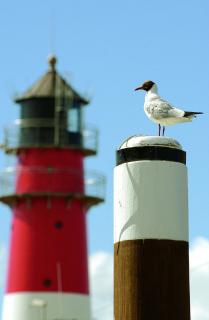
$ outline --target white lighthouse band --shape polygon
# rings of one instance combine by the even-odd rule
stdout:
[[[17,293],[10,293],[5,295],[4,299],[4,303],[2,320],[29,320],[62,319],[73,319],[86,320],[91,318],[90,303],[90,299],[89,295],[75,294],[48,292],[49,293],[37,292],[26,292],[22,293],[21,292]]]

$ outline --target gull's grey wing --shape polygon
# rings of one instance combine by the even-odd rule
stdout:
[[[183,117],[185,112],[172,106],[171,104],[164,100],[160,98],[151,102],[146,106],[146,110],[152,117],[156,119],[169,118]]]

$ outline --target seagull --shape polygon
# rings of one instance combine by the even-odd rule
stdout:
[[[158,94],[158,89],[157,84],[150,80],[145,82],[134,90],[145,90],[146,92],[145,100],[144,105],[144,110],[148,118],[158,124],[159,129],[158,134],[161,135],[161,125],[163,128],[163,137],[165,132],[165,126],[177,124],[177,123],[190,122],[199,114],[204,114],[201,112],[184,111],[174,107],[168,102],[160,97]]]

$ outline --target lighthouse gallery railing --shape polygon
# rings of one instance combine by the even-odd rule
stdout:
[[[8,167],[0,171],[0,198],[16,196],[17,197],[28,195],[32,196],[56,194],[58,196],[65,196],[72,195],[92,198],[99,202],[103,201],[105,197],[105,177],[97,172],[91,171],[87,171],[83,174],[74,170],[50,168],[34,167],[28,168]]]
[[[42,129],[47,128],[51,129],[54,133],[55,124],[52,119],[44,120],[46,119],[38,119],[31,121],[22,121],[20,118],[13,123],[9,125],[5,128],[4,135],[3,147],[9,152],[15,150],[19,148],[36,147],[42,147],[47,146],[42,136]],[[91,125],[86,125],[80,130],[81,140],[80,148],[88,154],[96,154],[98,147],[98,132],[97,128],[96,128]],[[33,137],[33,141],[28,141],[23,138],[23,133],[25,129],[32,129]],[[62,147],[75,147],[74,142],[69,140],[62,143]],[[53,146],[53,139],[51,143],[48,145]],[[74,133],[72,132],[72,138]]]

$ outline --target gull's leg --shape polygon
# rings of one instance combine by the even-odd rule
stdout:
[[[164,137],[165,130],[165,126],[163,126],[163,135]]]
[[[161,133],[161,125],[159,123],[158,127],[159,126],[158,134],[160,137]]]

